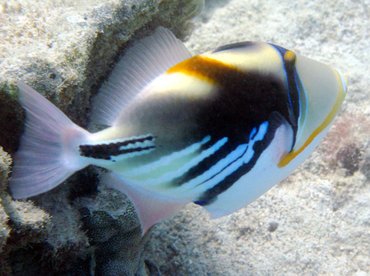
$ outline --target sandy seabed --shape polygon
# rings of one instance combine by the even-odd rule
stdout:
[[[201,53],[225,44],[240,41],[265,41],[277,44],[338,68],[348,79],[348,94],[341,112],[327,138],[308,160],[296,170],[294,174],[253,203],[232,215],[211,221],[205,211],[195,206],[190,206],[174,218],[156,226],[146,250],[147,257],[155,263],[165,275],[370,275],[370,152],[369,148],[370,124],[370,80],[368,76],[370,71],[370,1],[287,1],[214,0],[206,2],[205,11],[194,21],[195,29],[186,43],[193,53]]]

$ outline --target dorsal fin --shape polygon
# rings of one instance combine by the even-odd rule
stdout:
[[[116,65],[107,81],[103,85],[98,94],[93,100],[92,113],[91,120],[95,123],[112,126],[122,110],[144,87],[158,76],[174,65],[192,56],[182,42],[175,37],[172,32],[160,26],[153,34],[136,42],[125,54]]]

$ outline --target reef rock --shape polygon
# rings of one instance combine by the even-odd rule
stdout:
[[[184,36],[191,26],[188,20],[198,13],[204,2],[200,0],[183,1],[165,0],[128,0],[48,1],[17,0],[0,2],[0,180],[0,275],[38,275],[64,274],[75,275],[130,275],[134,274],[143,275],[148,273],[142,258],[143,245],[135,212],[125,196],[97,185],[99,172],[91,168],[77,174],[55,190],[28,200],[14,201],[9,194],[7,188],[7,177],[11,169],[11,155],[16,151],[22,131],[24,115],[16,100],[17,90],[15,83],[21,79],[52,101],[74,121],[83,127],[87,126],[91,95],[95,94],[102,82],[108,75],[118,57],[132,41],[147,34],[160,25],[170,28],[179,36]]]

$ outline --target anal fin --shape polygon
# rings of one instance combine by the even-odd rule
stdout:
[[[101,179],[108,187],[113,188],[127,195],[133,203],[139,218],[141,225],[143,235],[155,224],[174,215],[176,213],[189,202],[176,200],[152,191],[127,183],[125,180],[121,179],[119,175],[112,173],[108,173]]]

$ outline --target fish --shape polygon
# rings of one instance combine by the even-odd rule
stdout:
[[[127,195],[134,204],[144,233],[157,223],[172,216],[189,203],[194,203],[206,209],[213,219],[233,213],[256,199],[286,177],[307,158],[327,133],[344,100],[347,90],[346,80],[339,72],[331,67],[274,44],[262,42],[241,42],[222,46],[203,54],[192,55],[182,42],[166,29],[160,26],[150,35],[134,43],[121,58],[96,96],[92,99],[91,122],[102,127],[102,130],[92,133],[75,124],[60,110],[43,96],[24,83],[19,83],[19,101],[26,112],[25,129],[20,141],[20,146],[14,157],[14,164],[9,184],[13,199],[24,199],[49,191],[67,179],[74,173],[90,165],[105,168],[108,172],[100,177],[101,182]]]

